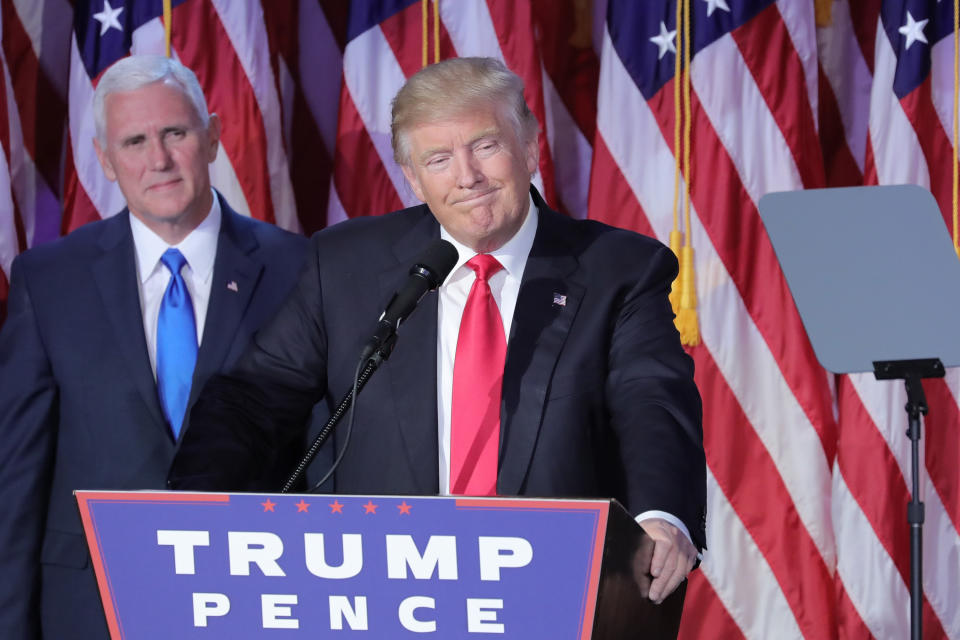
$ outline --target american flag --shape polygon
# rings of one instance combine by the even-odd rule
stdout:
[[[415,202],[389,150],[389,101],[406,78],[428,61],[458,55],[497,56],[525,80],[527,101],[541,122],[541,167],[535,183],[554,207],[668,240],[673,224],[675,170],[685,144],[676,144],[677,82],[689,77],[690,169],[680,173],[689,189],[701,344],[690,347],[704,404],[709,491],[708,548],[701,568],[691,574],[681,638],[898,638],[909,636],[909,538],[906,520],[910,466],[902,384],[874,381],[871,375],[832,376],[818,365],[758,215],[756,202],[769,191],[861,184],[916,183],[930,188],[952,230],[954,0],[690,0],[690,65],[676,75],[684,31],[677,21],[677,0],[354,0],[174,0],[170,23],[173,54],[196,71],[210,103],[226,124],[222,152],[214,167],[214,183],[238,210],[306,233],[348,217],[382,213]],[[162,1],[1,0],[0,93],[0,300],[12,259],[19,252],[121,208],[119,192],[102,177],[93,152],[90,95],[104,67],[127,52],[164,52]],[[923,433],[924,567],[924,637],[960,638],[960,377],[953,369],[946,379],[924,383],[930,408]]]

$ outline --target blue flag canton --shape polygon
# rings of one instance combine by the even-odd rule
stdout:
[[[905,97],[925,81],[931,71],[931,47],[944,38],[953,35],[953,2],[949,0],[884,0],[881,10],[882,25],[897,58],[893,89],[898,98]]]
[[[347,34],[347,43],[385,20],[414,4],[418,4],[420,0],[352,0],[350,4]]]
[[[97,77],[102,71],[121,58],[127,55],[131,48],[133,32],[142,25],[162,15],[163,7],[163,0],[77,0],[74,4],[74,29],[80,54],[88,75],[91,79]],[[189,0],[173,0],[171,4],[175,7]]]
[[[675,74],[675,56],[683,53],[677,49],[676,0],[610,0],[608,5],[607,26],[614,48],[645,99],[650,100]],[[747,22],[774,2],[774,0],[693,0],[690,8],[691,24],[691,59],[702,49]]]

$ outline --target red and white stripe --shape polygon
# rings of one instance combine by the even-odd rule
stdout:
[[[339,25],[332,22],[346,16],[333,15],[331,19],[317,0],[278,0],[263,4],[264,16],[281,103],[284,145],[289,161],[291,182],[296,202],[296,209],[303,231],[309,234],[325,226],[327,205],[331,183],[337,124],[339,95],[342,73],[342,53],[338,38]]]
[[[831,7],[831,21],[818,30],[819,59],[824,79],[820,84],[820,126],[829,128],[830,137],[821,137],[826,164],[833,170],[828,170],[828,186],[850,186],[862,183],[866,150],[872,71],[863,53],[848,0],[834,0]]]
[[[11,181],[10,160],[9,162],[11,143],[9,132],[14,129],[9,115],[10,107],[14,102],[10,75],[4,53],[0,48],[0,320],[2,322],[4,305],[8,290],[11,265],[14,258],[20,251],[16,226],[15,211]],[[3,17],[0,15],[0,33],[3,26]]]
[[[66,75],[62,57],[69,39],[71,8],[64,0],[44,0],[36,2],[13,0],[2,4],[3,22],[3,47],[12,99],[8,104],[10,129],[9,168],[22,248],[57,237],[60,233],[59,222],[61,171],[61,161],[66,113],[65,94]],[[49,25],[51,16],[64,15],[61,21]]]
[[[543,126],[553,158],[556,192],[560,208],[574,217],[585,218],[588,210],[590,175],[593,151],[592,144],[596,128],[596,106],[597,80],[599,73],[599,60],[595,50],[591,26],[594,18],[588,5],[574,3],[564,11],[558,11],[556,5],[544,0],[533,0],[534,13],[533,18],[541,62],[544,103],[544,117]],[[596,2],[594,10],[603,9],[601,2]]]
[[[805,180],[823,179],[815,169],[799,167],[796,159],[816,141],[812,99],[807,96],[810,70],[800,62],[792,41],[801,36],[813,41],[814,33],[791,22],[813,16],[782,13],[774,5],[758,25],[750,23],[699,51],[692,65],[693,107],[693,244],[697,252],[697,279],[702,345],[692,350],[706,409],[705,446],[710,473],[710,528],[703,577],[745,637],[781,637],[833,637],[832,572],[835,555],[829,515],[831,433],[834,428],[827,379],[816,363],[758,217],[755,203],[768,191],[802,188]],[[601,54],[598,120],[591,216],[650,232],[666,242],[672,227],[673,123],[672,83],[660,91],[661,99],[645,102],[607,39]],[[787,68],[799,101],[774,100],[757,85]],[[610,217],[624,197],[609,182],[624,179],[634,200],[632,225],[627,216]],[[715,558],[736,548],[740,563],[735,570]],[[712,626],[705,622],[686,632],[695,636]],[[806,135],[784,135],[783,122]],[[752,474],[743,474],[744,459],[751,460]],[[601,191],[611,194],[615,201],[604,203]],[[789,539],[782,534],[785,522],[791,527]],[[754,280],[762,272],[764,287]],[[758,44],[754,30],[765,35]],[[749,587],[749,606],[742,600]]]

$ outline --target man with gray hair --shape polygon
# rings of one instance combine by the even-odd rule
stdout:
[[[537,122],[524,101],[522,80],[494,59],[466,58],[440,62],[413,75],[394,99],[392,129],[394,154],[413,192],[426,204],[375,218],[358,218],[326,229],[313,238],[313,254],[293,296],[256,337],[231,374],[211,379],[192,413],[193,428],[182,444],[171,471],[171,486],[187,489],[226,490],[256,487],[263,452],[298,436],[302,419],[314,401],[324,399],[331,410],[352,385],[357,359],[391,293],[400,288],[417,256],[439,237],[453,244],[459,257],[436,293],[429,293],[398,329],[394,352],[357,399],[352,434],[335,433],[333,448],[344,456],[328,489],[344,493],[507,495],[618,498],[655,542],[649,588],[641,594],[659,603],[684,580],[705,544],[706,480],[699,395],[693,381],[693,363],[681,347],[667,295],[679,266],[670,250],[653,239],[591,221],[574,220],[550,210],[530,181],[538,166]]]
[[[130,56],[105,71],[94,94],[97,156],[107,178],[117,183],[128,206],[113,217],[84,226],[65,237],[23,253],[13,262],[8,316],[0,332],[0,504],[0,638],[108,638],[108,633],[73,493],[77,489],[162,489],[178,442],[187,428],[189,406],[208,377],[235,361],[255,329],[274,313],[295,282],[308,250],[307,239],[237,214],[211,186],[208,167],[218,152],[221,123],[210,113],[195,74],[174,60],[158,56]]]

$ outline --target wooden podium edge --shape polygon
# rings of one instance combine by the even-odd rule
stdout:
[[[607,524],[592,640],[621,640],[627,638],[640,638],[652,640],[676,640],[679,630],[687,582],[682,582],[674,592],[658,605],[641,595],[640,586],[634,574],[634,555],[641,551],[651,558],[653,541],[617,501],[611,499]],[[653,580],[649,573],[649,559],[640,579]]]

